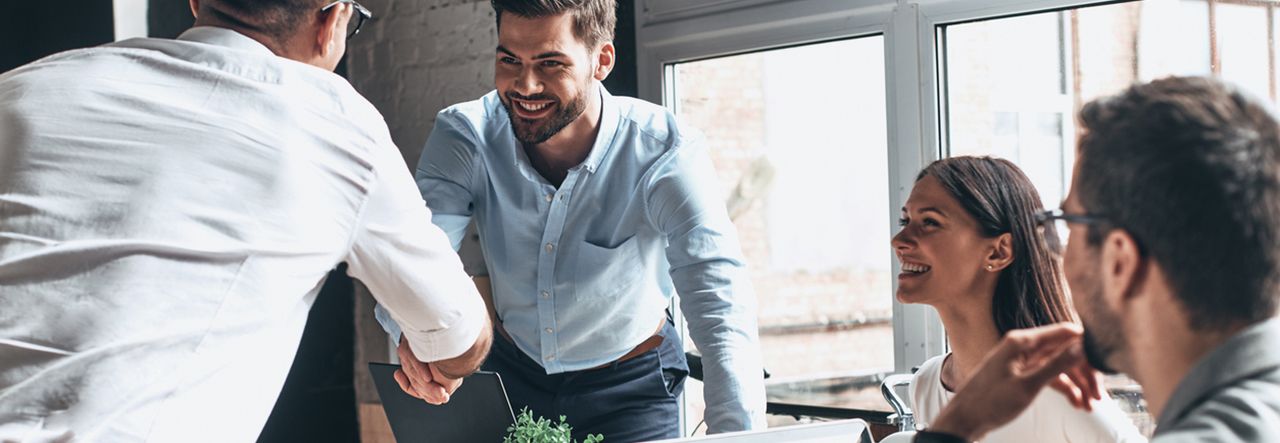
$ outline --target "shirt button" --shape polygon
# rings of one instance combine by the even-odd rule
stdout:
[[[547,291],[542,291],[541,294],[542,298],[544,298],[545,299],[550,297],[550,293]]]
[[[544,248],[547,253],[549,253],[553,252],[554,248],[554,245],[551,243],[547,243]]]
[[[543,330],[549,334],[553,333],[553,329],[551,328],[547,328]]]
[[[553,200],[554,196],[553,194],[548,194],[544,197],[547,202],[551,202]]]

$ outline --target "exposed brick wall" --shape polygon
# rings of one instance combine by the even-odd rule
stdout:
[[[354,86],[383,113],[393,137],[409,165],[415,165],[438,111],[452,104],[475,99],[493,89],[493,49],[496,45],[496,29],[492,10],[487,0],[366,0],[362,2],[378,16],[349,44],[347,57],[349,77]]]

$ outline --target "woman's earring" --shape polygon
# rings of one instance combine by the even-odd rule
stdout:
[[[986,268],[988,271],[992,271],[994,270],[994,266],[989,264],[986,267]]]

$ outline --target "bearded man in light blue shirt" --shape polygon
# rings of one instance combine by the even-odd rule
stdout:
[[[757,332],[756,305],[735,230],[729,218],[704,142],[663,107],[635,99],[611,96],[600,83],[614,66],[615,0],[493,0],[500,40],[496,52],[495,90],[475,101],[458,104],[440,112],[417,169],[417,182],[434,220],[459,248],[468,223],[475,218],[492,288],[490,304],[499,336],[484,368],[502,374],[516,410],[526,405],[541,417],[567,416],[577,438],[597,432],[613,443],[678,437],[677,401],[687,370],[680,341],[666,308],[677,293],[692,336],[704,359],[706,419],[710,433],[764,428],[764,392]],[[378,316],[388,331],[398,337],[398,327],[384,315]]]

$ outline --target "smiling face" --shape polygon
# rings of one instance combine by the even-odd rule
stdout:
[[[995,240],[982,237],[977,222],[945,188],[933,176],[925,176],[916,183],[904,207],[901,221],[902,229],[891,241],[902,266],[902,271],[898,277],[897,299],[903,303],[921,303],[936,306],[955,304],[989,303],[993,291],[983,291],[983,274],[989,272],[983,267]]]
[[[573,34],[573,18],[569,13],[537,18],[528,18],[504,12],[499,29],[499,45],[496,53],[495,86],[508,113],[517,139],[529,146],[547,141],[581,116],[588,107],[596,80],[602,80],[608,72],[607,66],[602,69],[600,53],[607,45],[611,59],[612,49],[610,42],[590,48]]]

